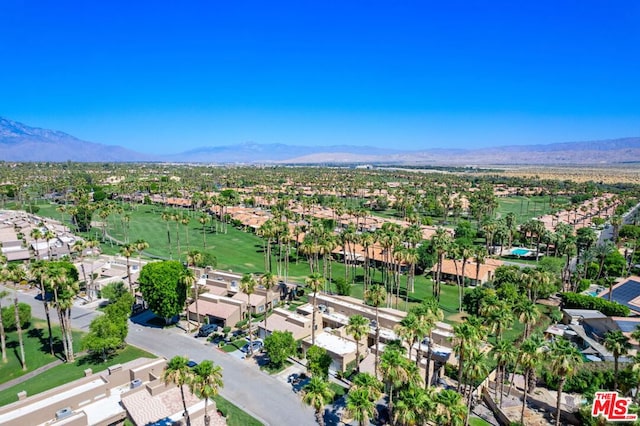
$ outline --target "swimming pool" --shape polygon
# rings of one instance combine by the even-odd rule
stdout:
[[[528,255],[532,252],[530,250],[523,248],[515,248],[511,250],[511,255],[524,256]]]

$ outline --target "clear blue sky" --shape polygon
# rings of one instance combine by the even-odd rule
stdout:
[[[309,145],[353,144],[416,149],[439,147],[470,147],[561,142],[640,135],[640,1],[553,0],[549,1],[350,1],[346,0],[288,1],[55,1],[3,0],[0,5],[0,116],[34,126],[57,129],[94,142],[121,145],[144,152],[173,153],[200,146],[226,145],[246,142]]]

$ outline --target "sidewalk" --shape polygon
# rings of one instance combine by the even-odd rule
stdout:
[[[11,380],[0,385],[0,391],[3,391],[13,386],[24,382],[38,375],[43,372],[48,370],[58,365],[63,364],[63,360],[57,359],[56,360],[37,369],[27,373],[24,375]]]

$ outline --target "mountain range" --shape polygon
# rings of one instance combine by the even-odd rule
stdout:
[[[81,140],[64,132],[33,127],[0,117],[0,160],[9,161],[40,162],[44,161],[57,162],[71,161],[84,162],[139,162],[144,161],[163,162],[265,164],[319,164],[364,163],[417,165],[514,165],[610,164],[640,162],[640,137],[590,141],[557,143],[541,145],[518,145],[487,148],[473,148],[471,143],[469,149],[428,149],[412,151],[361,146],[337,145],[312,147],[280,144],[261,144],[249,142],[236,145],[216,146],[206,146],[174,154],[162,156],[138,152],[115,145],[107,145]]]

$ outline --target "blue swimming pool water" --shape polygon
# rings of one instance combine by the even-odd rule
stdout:
[[[518,249],[513,249],[511,253],[514,255],[522,256],[524,255],[528,255],[530,252],[531,251],[527,249],[517,248]]]

